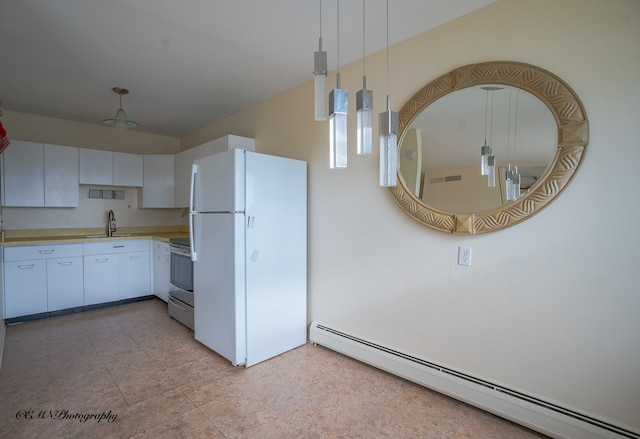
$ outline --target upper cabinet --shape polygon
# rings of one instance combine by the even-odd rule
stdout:
[[[113,154],[113,185],[120,186],[143,187],[143,155],[115,152]]]
[[[79,183],[84,184],[113,185],[113,152],[109,151],[79,148]]]
[[[143,187],[143,155],[79,148],[79,184],[114,185],[118,186]]]
[[[250,151],[255,151],[255,139],[232,135],[228,135],[183,151],[175,155],[175,207],[189,207],[191,168],[194,160],[217,153],[233,149],[244,149]]]
[[[145,155],[143,160],[144,172],[143,186],[138,192],[138,207],[145,208],[170,208],[174,207],[174,154],[161,154],[159,155]]]
[[[79,204],[79,187],[78,162],[78,148],[66,146],[44,144],[44,207],[77,207]]]
[[[12,144],[2,155],[2,205],[14,207],[77,207],[79,203],[78,170],[78,148],[73,147],[12,140]]]

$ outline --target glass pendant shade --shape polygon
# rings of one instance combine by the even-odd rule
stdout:
[[[103,123],[110,126],[117,128],[124,128],[122,129],[134,128],[138,126],[138,123],[127,119],[126,114],[122,106],[122,96],[128,94],[129,90],[118,87],[115,87],[111,90],[115,93],[119,95],[120,105],[118,109],[114,118],[107,118],[103,119]]]
[[[314,52],[314,83],[315,89],[314,93],[315,97],[315,121],[324,121],[327,119],[326,112],[326,90],[327,68],[327,53],[322,50],[322,38],[319,38],[319,51]]]
[[[511,171],[510,164],[507,170],[505,170],[505,193],[507,201],[512,201],[514,200],[513,193],[513,186],[512,182],[513,172]]]
[[[366,82],[363,78],[363,89],[362,89],[356,93],[357,125],[357,154],[362,155],[368,155],[372,153],[372,112],[373,92],[366,89]]]
[[[385,187],[392,187],[397,185],[397,135],[399,126],[397,113],[390,110],[390,97],[387,95],[387,111],[380,114],[379,120],[380,132],[380,160],[379,185]]]
[[[492,152],[491,147],[486,145],[486,140],[484,145],[481,148],[481,175],[488,175],[489,170],[488,169],[488,159],[492,154]]]
[[[329,114],[330,128],[330,169],[347,168],[347,125],[348,103],[348,91],[344,89],[336,88],[329,93],[329,106],[330,110]]]
[[[512,173],[512,200],[517,200],[520,196],[520,191],[521,177],[517,170],[517,166],[516,169],[514,173]]]
[[[488,162],[487,166],[488,172],[487,174],[488,178],[488,187],[492,188],[495,187],[496,183],[495,164],[495,156],[491,155],[488,158]]]

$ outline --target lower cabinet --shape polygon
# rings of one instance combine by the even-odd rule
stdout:
[[[109,241],[84,243],[84,293],[85,305],[91,305],[144,296],[151,295],[149,245],[149,240],[139,240]]]
[[[118,241],[109,240],[85,243],[17,246],[5,246],[3,250],[4,318],[8,319],[78,307],[92,305],[145,296],[152,294],[151,281],[151,264],[149,247],[150,239],[135,239]]]
[[[83,293],[82,244],[55,244],[47,245],[4,247],[4,276],[5,318],[11,318],[75,307],[83,305],[84,301]]]
[[[118,263],[118,254],[104,254],[102,255],[94,255],[84,256],[84,301],[85,305],[91,305],[115,301],[119,300]]]
[[[153,293],[162,300],[166,302],[168,301],[168,294],[170,290],[170,258],[169,243],[153,240]]]
[[[46,260],[36,260],[4,261],[4,268],[5,294],[5,317],[10,318],[33,314],[47,312],[46,266]]]
[[[75,257],[47,259],[47,311],[54,311],[82,306],[84,305],[83,282],[83,263],[82,256],[75,256]]]
[[[119,289],[120,299],[134,298],[151,294],[150,279],[150,264],[149,251],[144,252],[126,253],[118,255],[119,271],[118,275],[119,283]]]

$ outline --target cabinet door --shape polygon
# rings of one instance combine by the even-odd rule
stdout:
[[[53,311],[81,306],[84,304],[83,281],[83,264],[82,257],[76,257],[47,259],[47,295],[48,311]]]
[[[113,152],[109,151],[79,148],[79,180],[81,184],[113,185]]]
[[[5,261],[4,265],[5,295],[5,318],[10,318],[46,312],[47,308],[46,271],[46,264],[44,259],[39,260]]]
[[[153,293],[158,297],[166,302],[168,299],[168,294],[170,290],[170,262],[169,245],[166,243],[154,242],[153,263]]]
[[[54,145],[44,144],[44,203],[45,207],[75,207],[79,206],[79,185],[78,162],[78,148],[58,145]]]
[[[84,301],[85,305],[89,305],[110,302],[119,300],[118,263],[118,254],[107,254],[103,255],[94,255],[84,256],[83,260],[84,284]]]
[[[118,255],[119,259],[119,285],[120,299],[139,297],[151,294],[150,279],[150,267],[149,252],[143,252],[123,253]]]
[[[113,154],[113,184],[117,186],[142,187],[143,185],[143,155],[115,152]]]
[[[4,206],[44,207],[44,163],[43,144],[39,143],[12,140],[12,145],[3,152],[3,181],[2,190]]]
[[[170,208],[174,207],[174,155],[170,154],[162,154],[160,155],[145,155],[143,160],[144,168],[143,188],[139,192],[139,198],[138,207],[147,208]]]

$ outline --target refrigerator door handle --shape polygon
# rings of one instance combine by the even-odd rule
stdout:
[[[190,246],[191,260],[196,262],[198,259],[198,255],[196,251],[195,230],[195,213],[190,211],[189,218],[189,223]]]
[[[190,208],[190,212],[194,212],[196,211],[195,207],[195,198],[194,200],[195,192],[196,176],[198,173],[198,165],[194,163],[195,164],[192,164],[191,176],[190,195]]]

